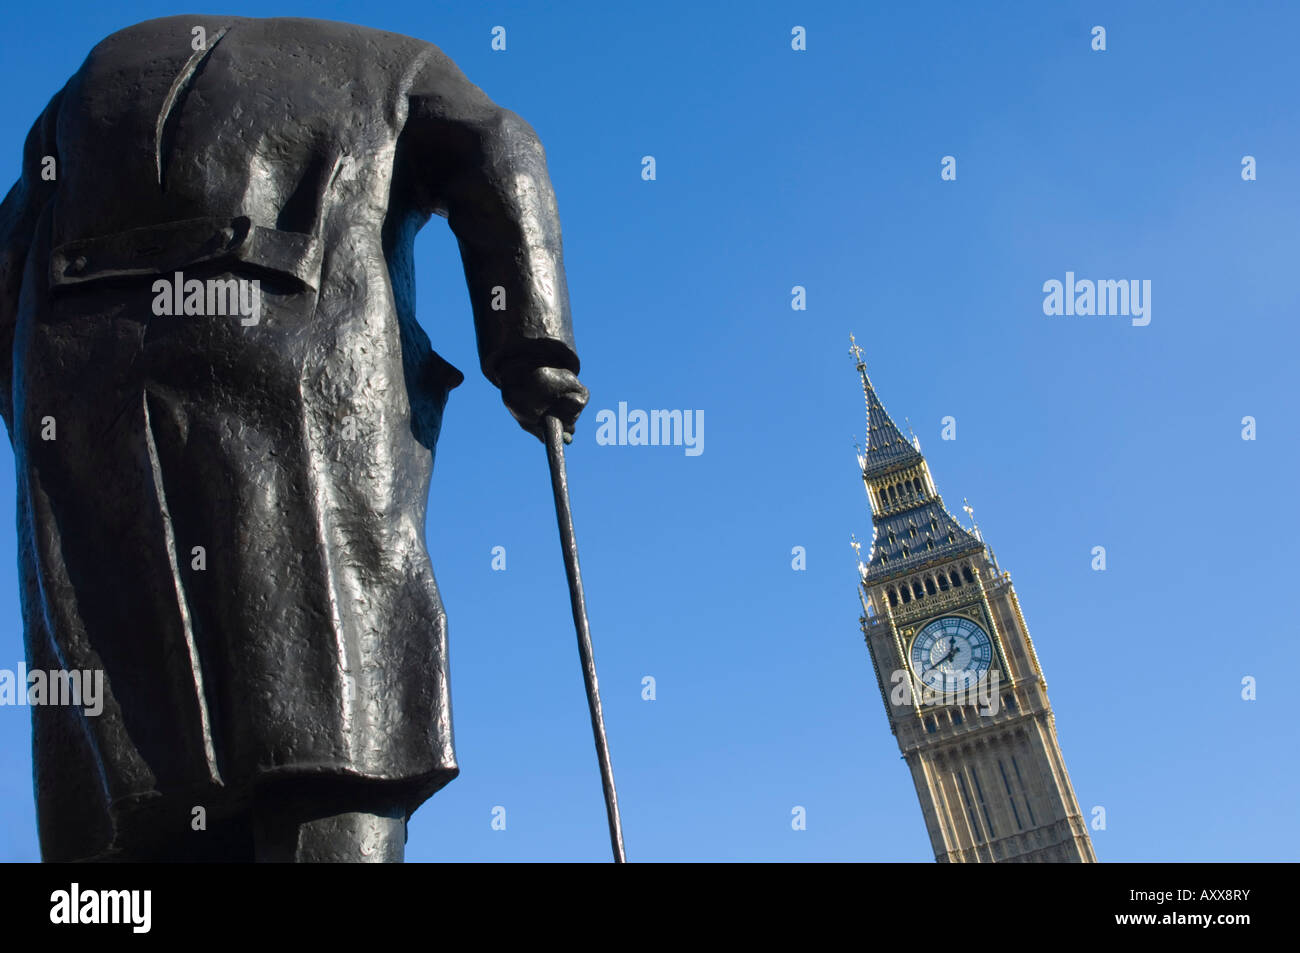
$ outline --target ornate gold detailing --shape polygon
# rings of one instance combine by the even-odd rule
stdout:
[[[902,625],[969,605],[974,606],[980,603],[980,595],[974,584],[936,593],[895,608],[892,614],[896,623]]]
[[[927,465],[922,461],[863,478],[867,486],[873,513],[876,517],[884,517],[932,502],[937,502],[942,506],[942,499],[936,489]],[[890,484],[898,484],[904,487],[898,499],[887,503],[882,489]],[[919,480],[923,489],[918,493],[909,483],[914,479]]]

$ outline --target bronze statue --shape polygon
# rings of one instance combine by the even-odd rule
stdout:
[[[97,717],[77,707],[33,707],[35,778],[42,856],[47,860],[401,860],[410,813],[457,774],[448,683],[446,624],[424,539],[428,487],[445,400],[464,376],[436,353],[415,318],[412,240],[432,214],[444,215],[460,243],[483,370],[521,426],[540,438],[548,414],[570,433],[586,401],[571,329],[557,209],[541,145],[529,124],[491,101],[434,45],[399,35],[321,20],[183,16],[140,23],[101,41],[35,124],[24,147],[22,176],[0,208],[0,405],[16,456],[22,595],[28,663],[35,670],[103,670],[106,699]]]

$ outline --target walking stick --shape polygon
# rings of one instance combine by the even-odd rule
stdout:
[[[618,804],[600,700],[589,625],[584,596],[568,490],[563,447],[566,436],[559,418],[549,415],[542,418],[558,524],[563,551],[573,617],[577,632],[579,650],[592,726],[600,768],[612,848],[616,864],[626,862]]]

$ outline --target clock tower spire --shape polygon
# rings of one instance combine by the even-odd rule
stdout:
[[[1095,861],[1092,846],[1061,754],[1047,688],[1009,573],[999,570],[981,534],[963,527],[945,508],[916,439],[906,440],[886,411],[867,374],[860,347],[850,339],[866,402],[867,438],[857,457],[872,513],[874,538],[867,561],[859,559],[861,624],[891,728],[912,774],[935,856],[938,862]]]

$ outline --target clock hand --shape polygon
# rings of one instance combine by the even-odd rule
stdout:
[[[959,646],[954,635],[948,636],[949,647],[945,655],[940,659],[927,666],[923,666],[921,674],[922,678],[931,671],[939,668],[947,663],[951,660],[958,654]]]
[[[922,677],[929,671],[936,669],[948,662],[956,653],[957,649],[957,645],[955,641],[955,637],[950,637],[950,647],[947,654],[941,659],[929,667],[923,668]]]

